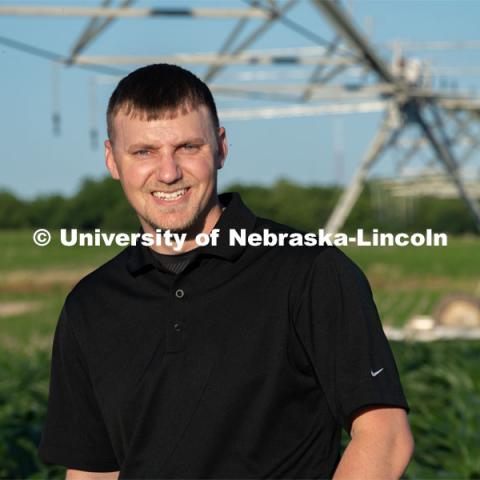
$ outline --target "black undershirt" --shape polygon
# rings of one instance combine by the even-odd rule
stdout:
[[[184,271],[190,263],[192,263],[197,256],[197,252],[193,250],[183,253],[176,255],[171,255],[161,254],[152,250],[151,251],[154,258],[158,264],[165,269],[173,273],[178,274]]]

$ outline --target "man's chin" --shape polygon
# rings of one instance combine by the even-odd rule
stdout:
[[[178,222],[180,221],[174,222],[170,222],[166,221],[164,222],[158,221],[154,221],[151,219],[145,219],[146,222],[152,230],[157,231],[169,231],[172,233],[182,234],[183,233],[187,233],[187,234],[191,232],[193,228],[195,223],[194,219],[190,221]]]
[[[185,225],[169,225],[167,224],[163,225],[157,224],[159,225],[154,225],[150,224],[150,227],[154,230],[163,232],[168,231],[172,233],[176,233],[179,234],[184,233],[188,233],[189,229],[190,229],[188,225],[184,226]]]

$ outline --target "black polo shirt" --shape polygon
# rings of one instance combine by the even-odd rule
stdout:
[[[193,261],[178,275],[161,268],[147,247],[130,247],[79,282],[67,298],[55,333],[48,414],[39,453],[44,461],[86,471],[120,471],[120,478],[324,478],[332,475],[338,462],[341,426],[348,428],[352,414],[362,407],[381,404],[408,409],[400,384],[397,371],[364,275],[344,254],[334,247],[254,247],[228,246],[228,228],[245,229],[249,232],[290,232],[290,228],[254,216],[243,204],[237,194],[227,194],[220,197],[226,208],[215,228],[221,229],[218,247],[202,247]]]

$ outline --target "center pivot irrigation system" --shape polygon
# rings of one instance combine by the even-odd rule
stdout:
[[[382,121],[348,186],[344,190],[325,227],[329,232],[336,233],[341,229],[359,196],[370,170],[388,150],[392,153],[397,171],[401,173],[416,159],[430,169],[440,167],[455,186],[473,216],[480,232],[480,207],[465,186],[462,171],[480,147],[480,99],[471,93],[434,86],[435,73],[419,60],[405,57],[403,52],[416,46],[410,42],[393,44],[391,61],[385,61],[378,49],[356,25],[347,9],[337,0],[311,0],[311,6],[323,19],[316,31],[290,19],[289,14],[300,0],[244,0],[241,8],[200,8],[197,1],[194,8],[180,8],[177,1],[174,8],[133,7],[134,0],[120,0],[112,7],[112,0],[102,0],[99,7],[71,6],[0,6],[0,15],[27,16],[90,17],[85,28],[66,56],[50,56],[56,65],[74,66],[112,73],[120,65],[138,65],[163,62],[185,65],[206,65],[206,71],[203,77],[215,94],[233,98],[259,99],[272,102],[272,106],[243,109],[239,108],[220,110],[222,119],[270,118],[384,111]],[[156,17],[165,19],[176,17],[238,19],[217,52],[146,56],[82,56],[84,49],[115,20],[139,17]],[[249,50],[250,46],[276,23],[301,35],[316,46],[263,50]],[[420,45],[424,49],[459,48],[479,48],[480,42],[467,42],[456,45],[445,41]],[[219,83],[216,79],[222,71],[232,66],[234,70],[229,82]],[[2,43],[28,51],[24,44],[0,37]],[[30,46],[30,51],[48,57],[48,53]],[[239,72],[239,65],[249,70]],[[424,158],[429,150],[431,158]],[[225,31],[219,27],[219,36]],[[60,118],[54,114],[54,122]]]

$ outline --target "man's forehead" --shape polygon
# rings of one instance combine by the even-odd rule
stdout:
[[[179,109],[157,116],[148,114],[139,110],[129,112],[120,110],[114,118],[114,122],[115,134],[118,139],[122,138],[125,143],[153,140],[175,141],[192,137],[208,139],[213,132],[212,125],[208,120],[209,113],[207,108],[202,105],[199,108],[185,112]]]
[[[124,119],[125,120],[130,119],[148,122],[159,120],[171,120],[182,119],[183,117],[210,116],[208,108],[203,104],[193,107],[188,104],[184,104],[173,108],[149,109],[143,109],[128,105],[121,106],[115,115],[114,120]]]

